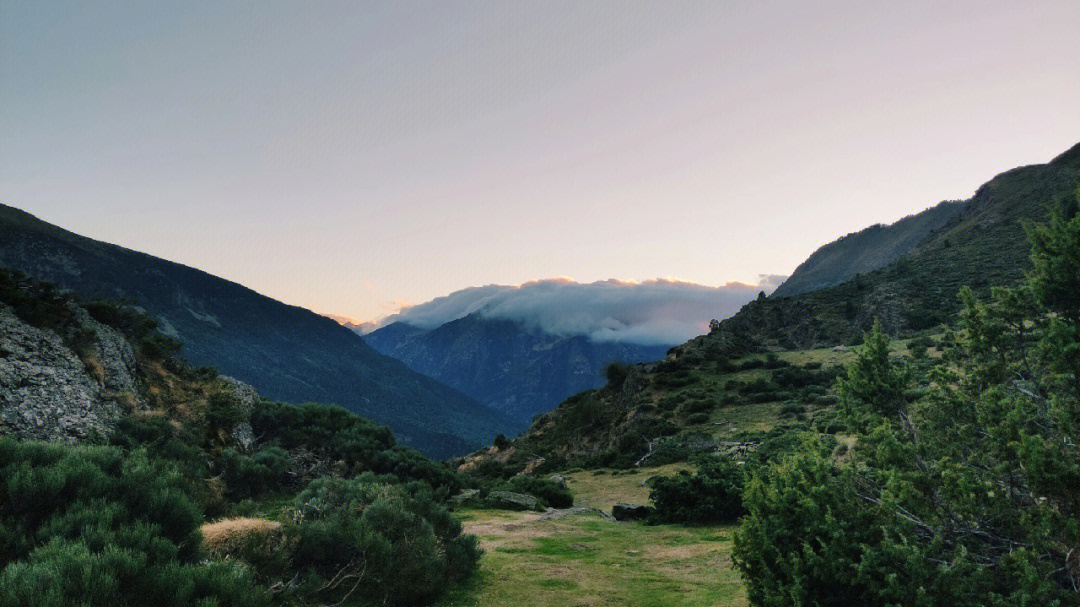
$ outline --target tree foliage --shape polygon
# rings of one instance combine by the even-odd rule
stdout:
[[[1077,284],[1080,261],[1080,218],[1057,213],[1049,225],[1030,228],[1035,269],[1024,287],[994,290],[987,301],[964,289],[958,331],[944,340],[951,344],[941,362],[913,377],[911,368],[889,358],[889,341],[880,329],[873,330],[837,387],[848,426],[857,429],[855,450],[839,459],[812,437],[795,453],[757,469],[743,497],[748,513],[736,538],[736,562],[747,578],[751,601],[758,605],[1069,605],[1080,601],[1080,571],[1076,554],[1080,544],[1080,378],[1080,313]],[[910,399],[909,380],[921,387]]]

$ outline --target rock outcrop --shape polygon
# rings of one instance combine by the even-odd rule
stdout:
[[[123,412],[122,395],[132,399],[136,398],[133,354],[125,340],[111,329],[100,325],[88,327],[95,331],[93,351],[84,362],[55,332],[32,326],[22,321],[8,307],[0,306],[0,433],[27,439],[77,441],[109,433]]]

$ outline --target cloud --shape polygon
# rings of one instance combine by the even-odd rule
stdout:
[[[675,345],[706,332],[709,319],[722,319],[732,315],[762,290],[771,291],[775,286],[772,280],[764,280],[762,285],[735,283],[715,287],[669,279],[658,279],[641,282],[610,280],[584,284],[562,277],[529,282],[518,286],[494,285],[467,288],[422,304],[411,306],[378,322],[382,326],[399,321],[423,328],[433,328],[474,313],[490,318],[509,319],[561,336],[585,335],[599,342]]]
[[[761,287],[769,290],[770,291],[780,286],[790,276],[786,275],[766,274],[759,274],[758,282]]]
[[[375,330],[381,325],[376,321],[360,321],[347,316],[336,314],[326,313],[322,315],[331,319],[349,329],[361,334],[365,334]]]

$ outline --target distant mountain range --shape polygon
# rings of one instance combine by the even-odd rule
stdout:
[[[485,317],[477,312],[430,329],[421,328],[403,321],[395,322],[363,337],[377,351],[401,360],[411,369],[434,378],[507,415],[514,424],[514,430],[524,429],[535,415],[548,411],[570,395],[603,385],[606,365],[614,361],[634,363],[661,359],[670,345],[645,345],[617,342],[597,342],[584,335],[559,336],[515,320]]]
[[[85,298],[128,299],[158,319],[164,332],[184,341],[183,355],[197,365],[213,365],[226,374],[252,385],[267,397],[293,402],[313,401],[333,403],[390,426],[403,442],[438,457],[462,453],[514,425],[504,416],[469,397],[372,350],[358,335],[333,321],[302,308],[286,305],[242,286],[186,266],[73,234],[12,207],[0,205],[0,264],[75,291]]]

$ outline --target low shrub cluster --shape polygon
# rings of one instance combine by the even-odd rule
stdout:
[[[744,479],[742,471],[731,458],[713,455],[699,458],[695,472],[683,471],[675,475],[655,477],[649,480],[650,496],[654,508],[649,521],[656,523],[715,524],[734,522],[744,513],[742,498]]]
[[[248,606],[267,604],[267,598],[246,569],[222,561],[203,561],[199,528],[204,516],[197,503],[188,494],[189,482],[167,461],[148,457],[144,450],[128,452],[116,447],[80,447],[0,439],[0,553],[4,566],[0,574],[0,604],[56,606],[76,605],[115,606],[146,604],[169,606],[197,605]]]
[[[428,603],[449,584],[475,571],[481,552],[474,536],[461,535],[461,526],[435,498],[429,486],[419,482],[400,484],[395,477],[365,473],[356,478],[324,477],[317,479],[295,497],[283,525],[251,525],[251,532],[219,543],[214,554],[242,562],[254,571],[260,583],[275,590],[280,601],[301,604],[338,604],[351,600],[361,604],[411,605]]]
[[[555,508],[567,508],[573,506],[573,493],[563,484],[558,483],[553,480],[529,475],[518,475],[508,481],[492,487],[493,490],[502,490],[531,495],[541,500],[543,506]]]

